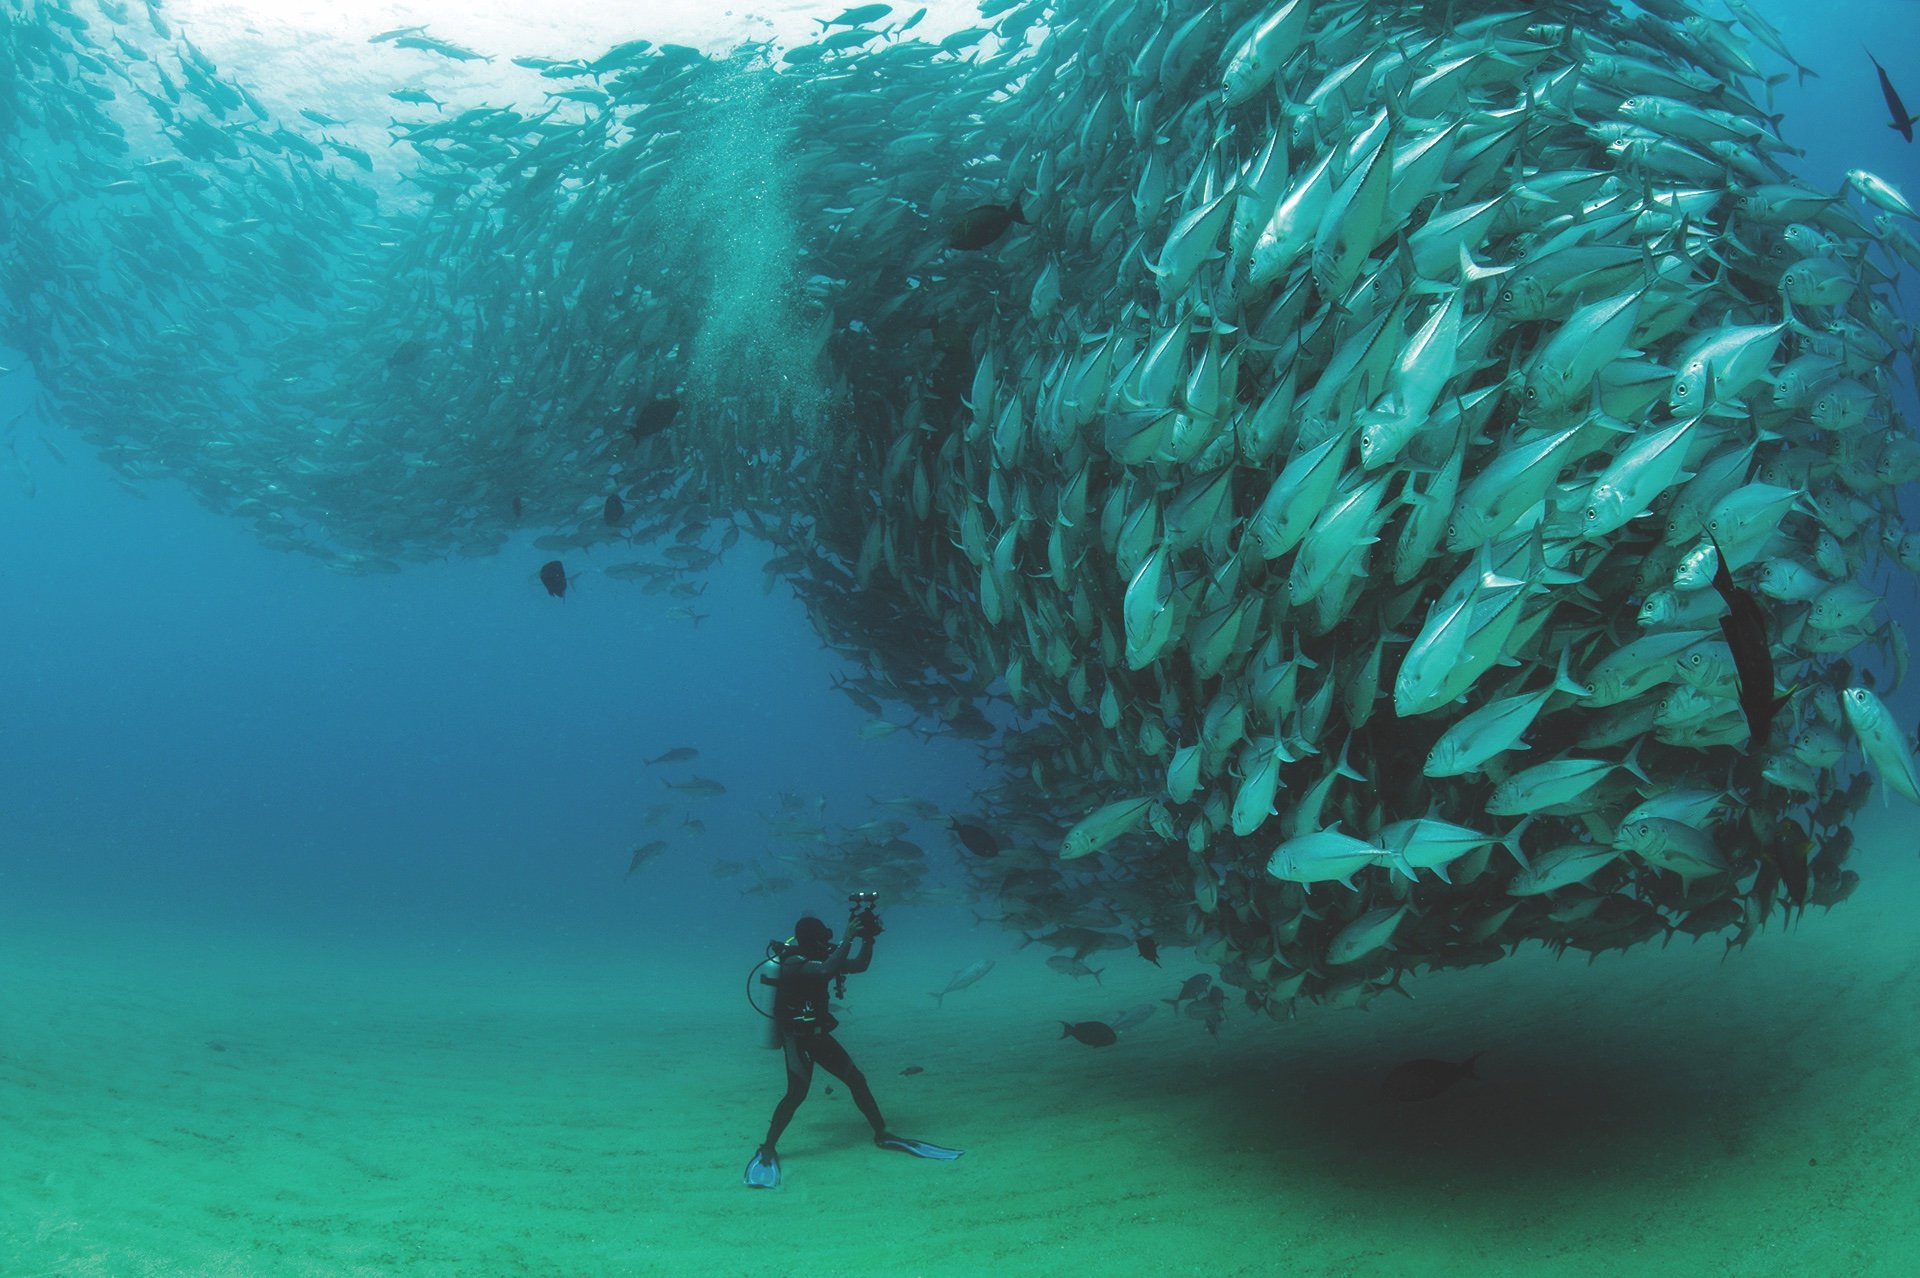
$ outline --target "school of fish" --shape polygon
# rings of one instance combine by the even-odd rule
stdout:
[[[1752,4],[1341,0],[983,0],[979,25],[934,41],[884,4],[824,17],[816,43],[711,55],[636,38],[592,60],[511,59],[547,86],[540,107],[456,106],[396,85],[386,146],[313,109],[279,116],[142,0],[0,10],[0,337],[30,354],[50,416],[88,440],[129,484],[173,478],[274,545],[358,574],[433,555],[492,555],[519,529],[538,528],[550,593],[588,569],[694,594],[699,573],[745,534],[766,543],[827,644],[863,666],[848,695],[984,744],[1003,779],[954,830],[978,895],[1073,963],[1146,937],[1192,945],[1255,1010],[1286,1017],[1299,999],[1361,1006],[1412,972],[1491,962],[1528,939],[1594,954],[1684,932],[1742,942],[1771,919],[1851,892],[1849,819],[1878,782],[1920,803],[1920,768],[1879,694],[1905,674],[1908,649],[1883,596],[1920,558],[1897,501],[1920,475],[1920,447],[1895,401],[1913,388],[1915,336],[1892,301],[1897,272],[1920,264],[1915,210],[1892,184],[1857,168],[1838,191],[1807,186],[1765,98],[1797,62]],[[373,37],[453,65],[483,56],[416,29]]]

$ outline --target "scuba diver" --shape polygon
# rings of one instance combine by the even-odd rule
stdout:
[[[839,1023],[829,1010],[829,982],[833,982],[835,997],[844,997],[845,976],[866,971],[872,959],[874,938],[884,929],[874,909],[875,893],[853,893],[846,937],[836,947],[831,928],[815,915],[805,915],[796,921],[792,938],[769,943],[767,959],[754,969],[759,983],[774,989],[771,1031],[784,1056],[787,1090],[775,1107],[767,1136],[744,1171],[745,1185],[772,1189],[781,1183],[777,1142],[808,1093],[816,1063],[845,1084],[872,1129],[877,1147],[940,1160],[958,1159],[962,1151],[897,1136],[889,1131],[865,1078],[832,1032]]]

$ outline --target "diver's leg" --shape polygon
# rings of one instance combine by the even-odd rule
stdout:
[[[778,1140],[809,1091],[813,1067],[813,1058],[801,1044],[797,1035],[788,1035],[785,1044],[785,1059],[787,1074],[787,1090],[775,1108],[767,1137],[762,1148],[769,1153],[774,1152]]]
[[[824,1068],[847,1086],[861,1112],[873,1129],[876,1138],[886,1134],[886,1124],[863,1073],[857,1068],[844,1048],[829,1033],[817,1036],[812,1046],[813,1057]]]

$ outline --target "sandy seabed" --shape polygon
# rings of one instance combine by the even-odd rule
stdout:
[[[853,987],[841,1037],[867,1072],[895,1130],[968,1149],[956,1163],[876,1151],[844,1091],[822,1076],[781,1145],[787,1183],[777,1192],[746,1190],[739,1179],[782,1083],[740,996],[743,963],[690,953],[599,961],[542,954],[472,954],[100,925],[0,902],[0,1275],[1084,1275],[1913,1275],[1920,1252],[1920,924],[1920,864],[1905,826],[1878,817],[1853,901],[1767,932],[1723,964],[1719,939],[1558,962],[1535,945],[1488,969],[1421,978],[1365,1013],[1308,1009],[1284,1026],[1236,1007],[1217,1039],[1168,1008],[1098,1051],[1058,1037],[1060,1019],[1092,1019],[1168,995],[1197,967],[1182,953],[1157,970],[1130,953],[1112,954],[1101,986],[1059,975],[992,928],[952,951],[893,933]],[[1482,1051],[1480,1077],[1429,1103],[1384,1102],[1378,1080],[1399,1059]],[[988,978],[936,1008],[924,992],[982,955],[999,959]]]

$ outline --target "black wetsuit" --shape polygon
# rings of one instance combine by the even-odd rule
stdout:
[[[844,1083],[877,1137],[886,1133],[885,1122],[863,1075],[831,1033],[838,1023],[829,1010],[829,983],[835,976],[865,972],[872,958],[872,938],[863,938],[858,957],[851,956],[855,938],[849,937],[824,961],[809,960],[793,950],[781,959],[774,1000],[774,1020],[784,1053],[788,1089],[775,1108],[763,1149],[771,1151],[809,1091],[815,1063]]]

